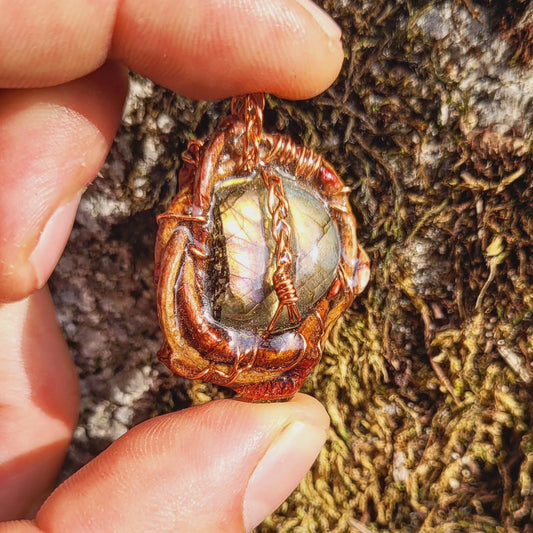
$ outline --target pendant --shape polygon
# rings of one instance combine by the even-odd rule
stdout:
[[[291,398],[320,360],[324,343],[333,324],[365,287],[370,276],[369,259],[356,239],[356,222],[349,203],[350,188],[346,187],[329,164],[309,148],[298,146],[287,136],[262,132],[264,95],[259,93],[232,99],[232,112],[210,137],[189,143],[179,176],[179,193],[164,214],[158,217],[159,226],[155,251],[155,278],[159,321],[166,340],[157,357],[174,372],[189,379],[199,379],[234,389],[244,400],[271,401]]]

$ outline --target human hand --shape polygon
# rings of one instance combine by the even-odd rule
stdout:
[[[328,417],[317,401],[300,394],[289,403],[252,405],[232,400],[219,401],[153,419],[138,425],[46,498],[62,461],[77,418],[78,388],[76,372],[57,324],[50,296],[44,286],[64,247],[73,222],[81,193],[100,168],[118,127],[127,88],[127,73],[123,64],[158,83],[191,97],[209,99],[259,91],[272,92],[287,98],[307,98],[321,92],[335,79],[342,61],[339,30],[308,0],[161,0],[157,3],[140,0],[62,0],[51,4],[43,0],[18,3],[0,1],[0,106],[0,303],[0,416],[0,521],[33,516],[41,506],[34,521],[0,523],[0,532],[157,531],[250,531],[288,496],[309,468],[325,440]]]

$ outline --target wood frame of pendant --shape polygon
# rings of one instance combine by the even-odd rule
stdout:
[[[328,206],[331,218],[337,229],[341,246],[340,259],[334,280],[324,295],[293,329],[269,335],[234,329],[216,321],[206,300],[202,278],[210,262],[211,224],[209,217],[213,190],[217,182],[239,174],[245,126],[234,116],[225,120],[216,132],[204,142],[193,141],[184,157],[184,165],[179,175],[180,191],[166,212],[158,218],[159,226],[155,252],[158,314],[165,341],[158,355],[159,359],[174,372],[189,379],[200,379],[234,389],[245,399],[253,401],[269,401],[292,398],[321,358],[324,343],[332,326],[367,284],[370,273],[368,257],[357,241],[355,220],[348,198],[350,192],[329,164],[309,148],[296,146],[289,137],[280,135],[261,134],[258,169],[280,167],[300,181],[316,191]]]

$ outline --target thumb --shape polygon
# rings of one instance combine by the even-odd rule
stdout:
[[[316,400],[304,395],[297,395],[292,401],[284,403],[250,404],[232,400],[217,401],[180,412],[155,418],[134,428],[56,490],[45,503],[37,516],[36,525],[46,532],[67,531],[73,533],[89,531],[108,532],[162,532],[171,531],[240,533],[251,530],[279,506],[294,489],[313,463],[325,440],[329,419],[324,409]]]

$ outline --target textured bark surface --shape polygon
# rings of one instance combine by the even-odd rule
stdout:
[[[351,199],[360,225],[359,236],[373,263],[370,286],[333,330],[322,361],[303,389],[326,404],[333,426],[321,456],[300,487],[276,513],[257,529],[261,532],[472,531],[495,532],[532,531],[533,465],[533,322],[533,193],[532,182],[533,82],[532,57],[533,3],[525,1],[489,1],[325,0],[324,6],[343,27],[346,58],[342,75],[331,89],[312,101],[295,103],[268,98],[265,130],[282,131],[322,153],[354,190]],[[231,393],[207,384],[175,378],[154,357],[161,343],[152,282],[155,215],[165,210],[176,191],[180,155],[188,140],[210,133],[230,104],[191,102],[133,76],[123,125],[102,173],[84,196],[70,242],[51,283],[60,319],[80,372],[83,393],[81,417],[62,476],[68,476],[135,424],[147,418]]]

